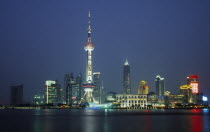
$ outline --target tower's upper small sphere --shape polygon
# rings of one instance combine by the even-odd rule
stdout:
[[[94,48],[94,46],[92,42],[87,42],[84,47],[85,50],[93,50]]]

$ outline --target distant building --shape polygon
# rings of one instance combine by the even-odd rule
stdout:
[[[33,101],[32,101],[34,105],[41,105],[45,103],[44,100],[44,95],[35,94],[33,98]]]
[[[59,102],[60,92],[60,85],[58,81],[56,80],[57,81],[47,80],[45,84],[46,86],[46,92],[45,97],[47,105],[48,104],[58,103]]]
[[[196,75],[191,75],[187,77],[187,84],[191,86],[192,88],[192,92],[193,94],[197,94],[199,92],[198,87],[198,76]]]
[[[103,86],[103,82],[101,85],[101,95],[100,96],[101,100],[101,104],[105,103],[105,98],[106,92]]]
[[[157,104],[158,103],[158,99],[156,94],[153,92],[149,92],[147,96],[147,101],[149,106],[150,105]]]
[[[55,83],[55,85],[57,93],[57,97],[56,102],[58,103],[62,103],[61,97],[62,99],[61,90],[61,86],[58,80],[56,80]]]
[[[159,103],[164,103],[164,99],[165,87],[165,79],[160,77],[158,74],[156,77],[156,93],[159,100]]]
[[[64,79],[64,88],[62,94],[62,99],[65,104],[67,104],[66,99],[67,101],[67,90],[69,86],[69,82],[70,80],[71,74],[65,74]]]
[[[78,86],[77,89],[77,93],[76,100],[77,102],[81,101],[82,95],[82,86],[83,88],[82,84],[83,86],[82,74],[79,74],[76,78],[76,82]]]
[[[93,75],[93,84],[95,85],[93,93],[94,101],[94,103],[99,104],[101,104],[101,91],[102,93],[101,87],[101,83],[100,72],[94,72]]]
[[[194,102],[192,103],[199,105],[208,105],[208,98],[203,95],[203,93],[196,93],[198,94],[193,94],[193,100]]]
[[[116,102],[120,103],[121,108],[143,108],[147,107],[147,95],[145,94],[138,95],[128,94],[116,94]]]
[[[192,93],[192,89],[191,85],[183,85],[181,86],[180,87],[180,95],[184,95],[184,103],[193,103]]]
[[[61,88],[60,91],[60,96],[61,94],[60,101],[61,99],[60,103],[62,104],[66,104],[66,99],[65,92],[64,88]]]
[[[140,83],[138,89],[138,94],[148,94],[148,88],[149,88],[147,84],[146,86],[147,82],[145,81],[140,81]]]
[[[126,61],[123,67],[123,93],[126,94],[131,94],[131,83],[130,70],[130,66],[126,58]]]
[[[11,105],[16,105],[23,104],[23,85],[15,85],[10,87],[11,89],[11,99],[10,102],[11,100]]]
[[[118,93],[112,92],[108,92],[105,97],[105,102],[116,102],[116,94]]]
[[[70,76],[68,76],[66,75],[65,79],[66,95],[66,104],[68,105],[79,104],[81,100],[82,84],[82,77],[81,73],[80,75],[76,77],[76,80],[74,77],[72,72]]]
[[[174,108],[177,104],[178,104],[182,105],[184,100],[184,95],[168,95],[166,98],[165,103],[166,101],[166,107]]]

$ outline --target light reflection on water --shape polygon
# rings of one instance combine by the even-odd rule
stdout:
[[[29,131],[36,132],[72,132],[113,132],[121,131],[119,132],[136,131],[151,132],[155,131],[168,132],[168,131],[173,132],[181,131],[190,132],[210,132],[210,122],[209,118],[210,113],[209,109],[205,109],[201,110],[200,109],[184,110],[129,110],[112,110],[108,109],[98,110],[85,110],[81,109],[67,110],[68,109],[58,110],[48,109],[44,110],[0,110],[0,130],[10,131],[14,131],[29,132]]]

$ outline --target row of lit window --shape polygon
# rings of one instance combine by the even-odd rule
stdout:
[[[139,102],[135,101],[122,101],[122,103],[128,103],[126,102],[131,103],[146,103],[146,101],[137,101]]]
[[[147,100],[145,98],[143,99],[116,99],[119,100]]]
[[[125,98],[125,99],[130,98],[146,98],[146,96],[118,96],[117,98],[121,99],[122,97],[122,99]]]

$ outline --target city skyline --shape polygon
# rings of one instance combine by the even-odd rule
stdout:
[[[162,17],[162,19],[158,19],[149,12],[140,12],[140,8],[135,7],[133,11],[128,12],[122,9],[126,8],[122,6],[121,11],[116,11],[112,8],[106,12],[99,8],[94,6],[86,7],[81,10],[75,6],[76,10],[71,9],[61,4],[56,6],[60,11],[57,16],[53,8],[56,4],[51,2],[46,12],[41,4],[41,12],[34,12],[36,7],[32,5],[33,3],[27,3],[31,8],[29,14],[19,8],[25,4],[20,2],[20,6],[7,3],[9,7],[16,7],[17,12],[13,9],[9,12],[5,12],[4,21],[2,22],[5,27],[1,26],[2,31],[0,33],[2,37],[0,41],[3,45],[1,55],[3,61],[3,67],[0,72],[3,73],[3,85],[1,89],[0,100],[8,103],[7,97],[9,97],[9,88],[12,83],[24,83],[24,93],[27,93],[26,99],[30,98],[34,94],[36,89],[45,89],[44,82],[47,80],[53,80],[58,79],[61,83],[63,89],[64,78],[64,74],[72,72],[85,75],[85,54],[83,49],[83,45],[86,41],[86,15],[89,8],[91,8],[93,20],[93,43],[96,43],[96,49],[93,56],[94,60],[93,64],[95,71],[100,71],[106,92],[113,91],[120,93],[123,87],[122,85],[123,65],[126,58],[128,58],[131,69],[131,80],[132,84],[131,91],[136,92],[140,80],[145,80],[150,88],[149,91],[155,91],[155,76],[160,75],[165,78],[165,90],[175,94],[179,92],[179,87],[185,83],[186,77],[190,74],[198,74],[200,88],[203,93],[209,93],[208,86],[208,80],[210,76],[208,68],[210,65],[208,51],[210,41],[208,37],[210,25],[206,23],[210,22],[210,17],[206,14],[204,9],[197,7],[200,12],[193,14],[194,3],[186,14],[176,13],[175,9],[169,9],[167,5],[163,6],[163,11],[159,8],[155,6],[160,12],[153,13]],[[166,20],[167,19],[160,14],[167,10],[169,10],[170,19]],[[193,21],[191,26],[186,24],[192,19],[198,20],[194,18],[201,18],[202,21]],[[191,18],[186,18],[185,22],[181,22],[181,18],[188,15],[189,13]],[[16,18],[14,14],[20,15],[23,13],[22,18]],[[14,18],[16,25],[12,27],[13,21]],[[42,21],[44,15],[49,17]],[[50,33],[55,30],[58,33]],[[47,14],[41,15],[42,11]],[[174,19],[171,15],[175,13]],[[50,13],[52,16],[48,16],[47,13]],[[156,23],[152,21],[156,18]],[[189,54],[189,49],[193,53]],[[182,6],[178,5],[183,11]],[[183,33],[187,36],[182,37]],[[5,96],[1,93],[7,93]],[[20,24],[26,21],[27,20],[25,24]],[[168,29],[162,28],[166,26]],[[148,10],[151,7],[147,6]],[[27,7],[26,11],[30,10]],[[36,16],[37,13],[41,16]],[[38,22],[33,22],[37,19]],[[173,22],[178,17],[177,21]],[[150,25],[154,28],[149,28]],[[189,26],[183,29],[184,26]],[[19,32],[23,33],[20,36]],[[63,6],[67,8],[62,9]],[[32,26],[38,27],[36,29]],[[164,30],[163,32],[159,26]],[[172,4],[170,7],[174,7]],[[60,18],[60,20],[55,19]],[[198,50],[201,52],[196,52]]]

